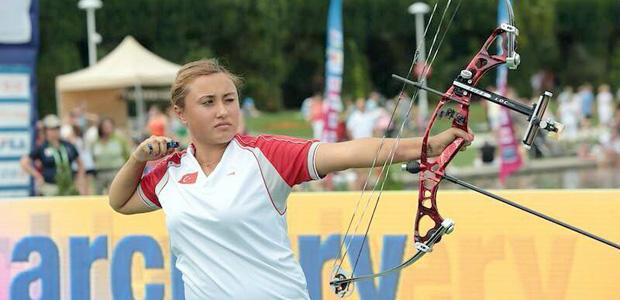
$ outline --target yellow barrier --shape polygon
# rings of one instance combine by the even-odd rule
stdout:
[[[456,222],[455,231],[436,245],[433,252],[391,278],[358,284],[351,299],[395,298],[400,299],[619,299],[620,252],[609,247],[472,192],[460,191],[446,191],[439,194],[438,204],[440,212]],[[165,295],[165,299],[180,299],[179,278],[170,268],[171,260],[162,212],[130,216],[117,215],[107,205],[107,200],[100,197],[0,200],[0,300],[9,299],[10,294],[18,298],[30,287],[30,296],[50,295],[54,298],[67,299],[89,292],[92,299],[109,299],[131,293],[137,299],[143,299],[148,288],[150,296]],[[308,277],[309,290],[314,299],[332,299],[327,282],[341,238],[360,193],[297,193],[290,196],[287,213],[290,239]],[[620,242],[620,190],[536,191],[511,190],[498,192],[503,196],[614,241]],[[370,250],[361,260],[367,264],[364,268],[379,271],[387,262],[398,263],[414,254],[412,232],[417,194],[408,192],[387,192],[383,195],[371,229],[368,243]],[[90,282],[84,282],[86,274],[90,274]],[[123,275],[123,270],[132,270],[130,274]]]

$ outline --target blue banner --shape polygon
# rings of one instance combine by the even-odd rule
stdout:
[[[323,110],[324,112],[324,121],[323,132],[321,140],[328,142],[337,142],[337,130],[339,119],[339,112],[342,110],[341,93],[344,59],[342,21],[342,0],[331,0],[328,15],[326,50],[325,83],[325,97]]]
[[[21,170],[19,162],[21,156],[29,152],[33,141],[34,125],[37,118],[36,111],[36,64],[39,42],[39,25],[38,21],[39,11],[38,0],[3,0],[2,7],[0,11],[0,197],[25,196],[30,195],[32,191],[32,183],[30,177]]]

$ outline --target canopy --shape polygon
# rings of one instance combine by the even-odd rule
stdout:
[[[123,40],[113,51],[94,65],[82,70],[58,76],[56,79],[56,88],[58,92],[84,90],[119,88],[133,87],[137,85],[146,86],[153,86],[170,85],[173,81],[180,66],[165,60],[149,51],[141,45],[131,36],[127,36]]]
[[[94,65],[84,69],[56,77],[57,108],[59,113],[64,116],[74,107],[78,105],[85,105],[88,111],[105,115],[113,118],[120,124],[125,124],[127,120],[127,112],[126,103],[120,99],[120,90],[132,87],[136,89],[136,97],[138,121],[137,128],[143,128],[145,121],[144,114],[145,110],[142,96],[142,86],[162,86],[171,85],[180,66],[165,60],[149,51],[141,45],[131,36],[127,36],[115,49]],[[104,108],[104,111],[99,111],[99,108]]]

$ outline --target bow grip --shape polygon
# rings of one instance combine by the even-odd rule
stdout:
[[[553,95],[550,91],[545,91],[539,98],[538,102],[534,105],[534,109],[529,119],[528,118],[529,123],[527,128],[522,142],[528,150],[529,150],[540,128],[540,124],[542,120],[543,115],[548,105],[550,99]]]

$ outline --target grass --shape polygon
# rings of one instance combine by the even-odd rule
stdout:
[[[310,125],[301,115],[298,111],[283,111],[275,113],[263,113],[259,116],[254,118],[246,118],[246,125],[249,133],[253,135],[264,134],[271,134],[291,136],[308,139],[312,138],[312,130]],[[470,126],[474,132],[479,133],[488,130],[486,123],[486,114],[481,105],[477,102],[470,105],[470,115],[469,122]],[[465,151],[458,154],[451,163],[456,166],[470,166],[473,162],[476,156],[476,149],[470,148]],[[450,127],[452,122],[444,118],[443,120],[437,120],[434,127],[433,132],[437,133]]]
[[[312,130],[309,123],[305,121],[299,112],[293,111],[282,111],[284,112],[270,113],[263,113],[259,116],[254,118],[246,118],[246,126],[250,134],[256,135],[259,134],[266,134],[285,135],[309,139],[312,138]]]

